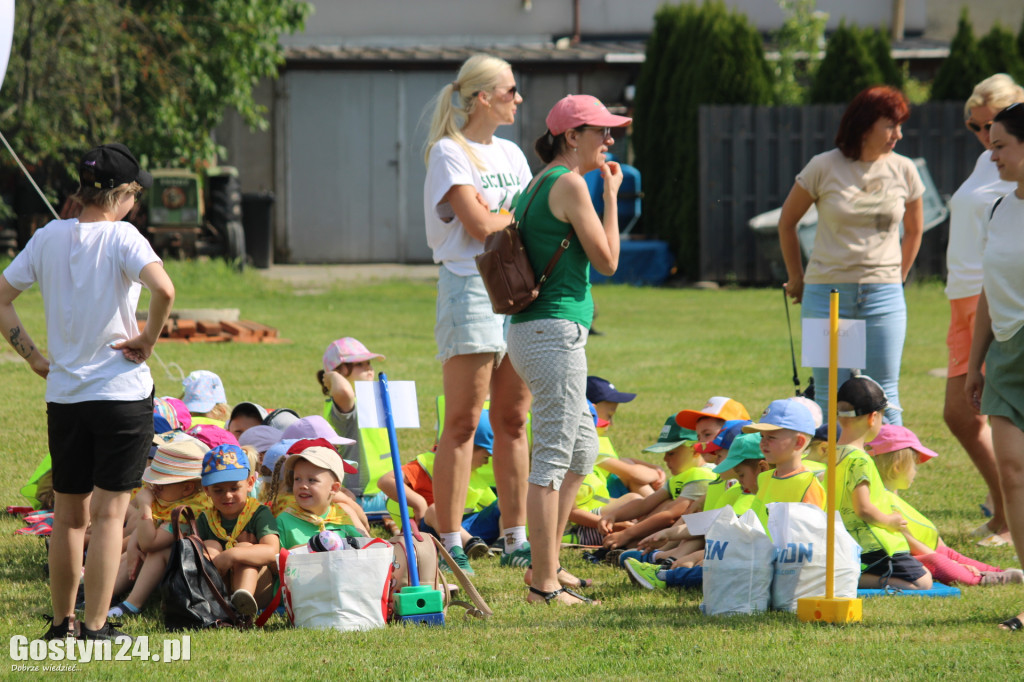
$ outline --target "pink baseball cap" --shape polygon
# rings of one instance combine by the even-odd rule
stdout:
[[[221,445],[230,445],[239,446],[238,440],[233,434],[221,427],[210,424],[198,424],[187,432],[196,438],[211,449],[215,448]]]
[[[325,351],[322,359],[324,371],[329,372],[334,370],[343,363],[356,363],[374,359],[385,360],[385,356],[370,352],[363,343],[352,337],[343,337],[332,342]]]
[[[546,118],[546,125],[552,135],[557,136],[571,129],[586,125],[598,127],[622,127],[628,125],[632,122],[631,118],[612,114],[602,102],[592,95],[568,95],[557,102],[551,109]]]
[[[875,439],[868,443],[866,449],[872,456],[897,451],[908,447],[917,453],[919,464],[939,455],[935,452],[923,446],[917,436],[910,430],[903,426],[884,424]]]

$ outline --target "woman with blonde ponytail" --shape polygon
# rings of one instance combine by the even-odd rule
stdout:
[[[506,317],[494,314],[473,257],[482,252],[485,236],[506,226],[519,195],[532,176],[524,153],[512,142],[493,136],[499,126],[514,124],[517,107],[522,101],[509,63],[487,55],[474,55],[463,64],[454,81],[444,86],[434,101],[432,122],[425,155],[427,170],[424,191],[424,210],[427,240],[440,267],[435,332],[443,375],[445,405],[433,476],[437,530],[449,552],[462,569],[472,572],[459,534],[468,487],[474,436],[485,400],[490,396],[490,413],[494,436],[493,462],[505,542],[501,565],[527,567],[531,559],[525,532],[525,501],[529,454],[525,426],[530,404],[530,393],[506,357]]]

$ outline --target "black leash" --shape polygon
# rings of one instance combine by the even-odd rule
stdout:
[[[788,329],[793,373],[793,382],[796,389],[796,395],[801,397],[800,382],[797,365],[795,359],[795,349],[791,323],[788,299],[785,287],[782,291]]]

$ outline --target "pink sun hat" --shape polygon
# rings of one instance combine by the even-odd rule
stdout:
[[[876,438],[867,444],[866,449],[872,456],[909,448],[917,454],[919,463],[923,463],[930,459],[939,456],[936,452],[922,445],[918,437],[909,429],[902,426],[886,424],[882,426]]]
[[[545,119],[547,127],[552,135],[557,136],[571,129],[586,125],[598,127],[621,127],[626,126],[633,122],[631,118],[612,114],[602,102],[592,95],[568,95],[557,102],[552,108]]]
[[[353,337],[344,337],[334,341],[328,346],[323,355],[322,362],[324,371],[329,372],[334,370],[343,363],[356,363],[374,359],[387,359],[382,355],[369,351],[365,345]]]

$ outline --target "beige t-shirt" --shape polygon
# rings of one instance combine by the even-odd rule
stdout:
[[[815,200],[819,218],[813,249],[804,279],[806,283],[819,284],[848,283],[898,283],[902,282],[899,225],[904,215],[906,203],[920,198],[924,193],[924,186],[913,160],[892,152],[872,162],[849,160],[837,149],[814,156],[795,179]]]

